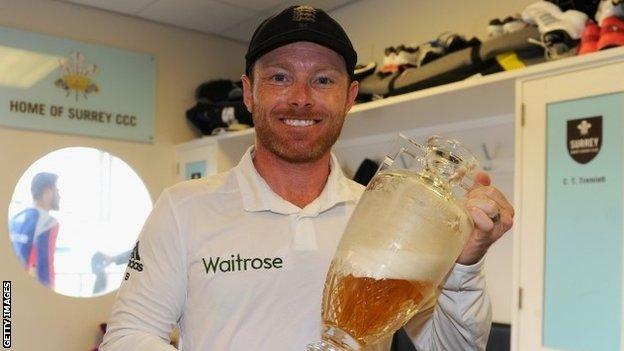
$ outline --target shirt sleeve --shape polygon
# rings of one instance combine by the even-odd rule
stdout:
[[[435,297],[425,305],[421,312],[408,322],[405,329],[418,350],[436,351],[441,350],[463,350],[468,351],[485,350],[490,330],[492,314],[490,300],[485,290],[485,278],[482,272],[485,258],[471,266],[456,264],[449,275],[436,301]]]
[[[169,193],[166,189],[156,203],[143,228],[130,258],[123,282],[118,292],[108,324],[107,331],[100,346],[100,351],[172,351],[176,349],[169,345],[169,335],[181,316],[186,297],[187,276],[186,259],[186,246],[181,237]]]

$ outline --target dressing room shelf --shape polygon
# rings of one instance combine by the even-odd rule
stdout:
[[[461,81],[414,92],[356,105],[349,111],[341,137],[342,141],[384,134],[445,124],[485,119],[496,116],[513,115],[516,108],[516,80],[521,79],[529,79],[547,74],[549,75],[579,70],[589,66],[608,64],[624,56],[624,48],[617,48],[596,53],[543,63],[517,70],[498,73],[486,76],[477,76]],[[254,130],[251,129],[222,135],[202,137],[200,143],[245,143],[250,144],[254,138]]]

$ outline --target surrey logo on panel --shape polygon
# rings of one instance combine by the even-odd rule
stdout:
[[[93,81],[92,77],[100,72],[97,65],[87,62],[85,55],[80,52],[74,52],[67,58],[62,58],[59,62],[59,67],[61,71],[61,78],[57,79],[54,84],[58,87],[66,91],[66,96],[69,96],[73,92],[77,101],[80,95],[86,99],[88,95],[99,91],[98,85]]]
[[[570,155],[575,161],[582,164],[586,164],[595,158],[601,149],[602,141],[602,115],[593,117],[570,120],[567,121],[567,148]]]

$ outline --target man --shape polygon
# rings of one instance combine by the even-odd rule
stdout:
[[[119,265],[127,263],[131,255],[132,250],[128,250],[112,256],[105,254],[100,251],[96,251],[91,258],[91,262],[92,272],[96,277],[92,291],[93,295],[99,294],[106,290],[108,282],[107,274],[105,270],[107,266],[113,264]]]
[[[34,206],[23,210],[12,218],[9,223],[9,232],[14,249],[20,261],[27,271],[35,275],[40,282],[49,288],[54,289],[54,255],[59,227],[58,221],[48,214],[50,210],[59,210],[60,197],[57,186],[57,174],[43,172],[35,175],[31,183],[31,192]]]
[[[179,323],[182,343],[185,351],[224,350],[257,350],[284,351],[305,350],[306,345],[319,340],[321,298],[326,273],[343,230],[362,192],[362,187],[344,176],[330,150],[340,133],[345,116],[357,96],[358,84],[350,79],[356,62],[356,53],[343,29],[324,12],[307,6],[293,6],[264,21],[253,35],[246,58],[246,73],[243,77],[244,101],[254,118],[256,141],[233,170],[202,180],[182,183],[164,191],[147,221],[131,258],[125,281],[119,291],[102,347],[104,351],[171,350],[167,338],[172,328]],[[483,350],[487,339],[490,321],[489,301],[484,293],[484,282],[480,271],[483,257],[490,245],[511,227],[513,210],[502,194],[489,184],[488,175],[477,176],[477,185],[468,195],[468,208],[477,225],[444,286],[436,306],[411,322],[408,329],[417,347],[422,350]],[[379,351],[388,345],[378,345]]]

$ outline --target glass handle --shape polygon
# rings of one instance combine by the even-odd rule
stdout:
[[[394,159],[386,155],[380,166],[377,172],[390,168],[394,162]]]
[[[474,184],[474,177],[471,175],[473,174],[466,174],[461,180],[458,185],[467,192],[471,190]]]

